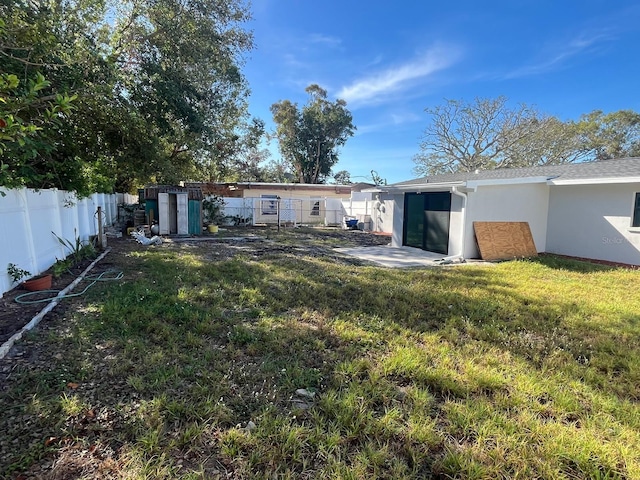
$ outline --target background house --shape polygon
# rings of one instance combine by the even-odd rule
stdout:
[[[365,189],[374,185],[363,183],[346,185],[246,182],[187,184],[188,187],[199,187],[205,197],[212,195],[224,197],[224,214],[231,218],[242,219],[243,223],[260,224],[269,224],[276,223],[279,217],[281,222],[297,224],[326,225],[341,225],[345,216],[361,216],[361,220],[368,223],[368,229],[371,229],[371,209],[373,208],[372,193],[360,193]]]
[[[538,251],[631,264],[640,266],[640,158],[625,158],[613,160],[555,166],[507,169],[439,175],[394,184],[378,189],[393,205],[393,228],[392,245],[416,247],[449,256],[479,257],[473,229],[473,221],[509,221],[528,222]]]

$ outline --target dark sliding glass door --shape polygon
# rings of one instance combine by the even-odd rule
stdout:
[[[406,193],[404,205],[404,222],[403,245],[419,248],[437,253],[448,254],[448,248],[451,200],[451,194],[447,192],[427,192],[423,193]]]

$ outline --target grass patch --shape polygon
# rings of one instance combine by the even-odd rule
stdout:
[[[115,260],[125,272],[125,282],[96,286],[83,300],[82,308],[70,308],[60,327],[30,335],[25,345],[50,359],[47,363],[18,363],[0,396],[4,414],[0,423],[1,473],[6,476],[43,471],[72,478],[75,470],[96,478],[587,478],[640,479],[640,295],[635,287],[640,273],[551,257],[502,263],[494,267],[394,270],[354,264],[331,254],[337,239],[317,231],[270,233],[275,251],[243,245],[212,260],[212,244],[138,249]]]

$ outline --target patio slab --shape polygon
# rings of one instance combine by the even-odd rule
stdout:
[[[393,268],[422,267],[434,267],[444,265],[442,261],[446,255],[425,251],[417,248],[407,247],[377,246],[367,246],[369,247],[336,248],[335,251],[361,259],[377,263],[383,266]],[[456,259],[455,263],[460,262]]]

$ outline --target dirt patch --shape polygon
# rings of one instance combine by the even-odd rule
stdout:
[[[266,256],[279,255],[329,257],[340,263],[357,264],[363,263],[356,259],[337,254],[331,250],[337,246],[367,246],[386,245],[390,243],[390,237],[383,235],[376,235],[359,231],[315,229],[282,229],[280,233],[273,228],[252,229],[238,228],[228,230],[219,235],[207,235],[199,237],[181,237],[169,238],[161,247],[144,247],[127,237],[117,238],[109,238],[108,245],[111,250],[109,254],[95,266],[91,273],[97,275],[113,268],[118,261],[115,257],[144,248],[161,248],[183,250],[206,248],[209,252],[208,256],[211,260],[218,261],[232,258],[237,255],[246,255],[256,260]],[[4,294],[0,301],[0,345],[21,329],[49,303],[19,304],[15,299],[28,292],[19,286]],[[59,291],[67,287],[91,264],[92,260],[86,260],[58,277],[53,277],[52,290]],[[63,317],[72,302],[68,299],[61,302],[45,317],[50,320]],[[50,292],[25,299],[32,300],[55,296],[56,292]],[[87,286],[88,281],[83,281],[73,291],[80,291]],[[210,248],[211,244],[215,244],[215,248]],[[45,273],[53,273],[51,269]]]

